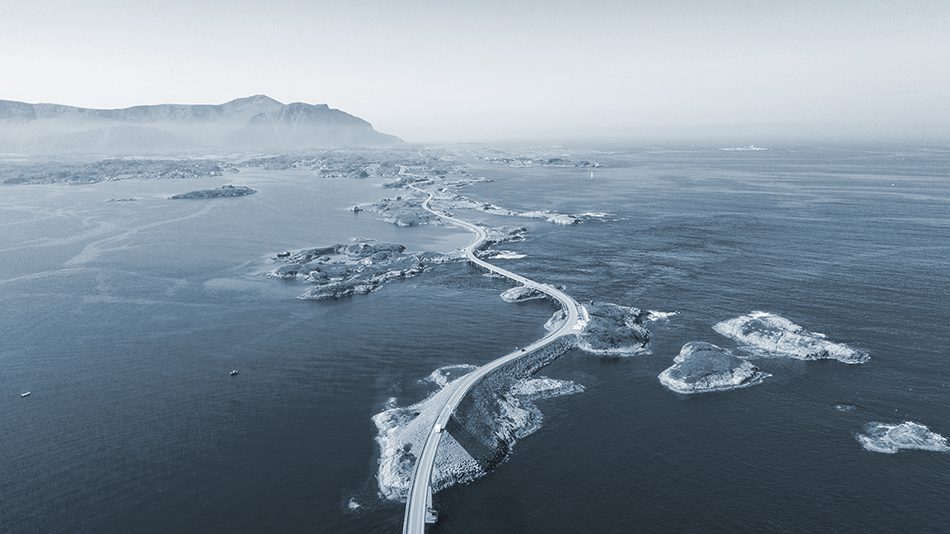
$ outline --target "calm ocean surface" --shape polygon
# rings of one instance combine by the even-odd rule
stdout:
[[[510,168],[471,160],[471,172],[496,180],[469,188],[464,194],[512,208],[611,212],[622,220],[572,226],[460,213],[474,219],[529,226],[529,240],[501,247],[526,253],[526,259],[497,262],[537,280],[565,285],[574,297],[679,313],[668,321],[653,323],[652,355],[610,360],[572,351],[541,374],[582,383],[585,393],[539,402],[545,417],[541,430],[516,444],[512,457],[487,477],[437,493],[438,532],[630,532],[634,531],[945,532],[950,521],[950,454],[913,451],[887,455],[864,451],[854,437],[869,421],[916,421],[950,437],[950,150],[897,147],[794,147],[757,152],[725,152],[712,148],[605,148],[576,155],[606,164],[604,169]],[[274,252],[368,237],[405,244],[412,250],[450,251],[470,241],[470,234],[452,227],[400,228],[346,208],[392,194],[367,181],[318,179],[307,173],[250,171],[198,180],[0,187],[0,532],[399,532],[403,507],[376,497],[376,430],[370,418],[393,396],[401,406],[417,401],[428,389],[418,381],[443,364],[480,364],[540,336],[553,308],[543,301],[508,305],[497,296],[509,286],[460,264],[444,265],[367,295],[329,303],[295,300],[305,286],[261,278]],[[754,310],[768,311],[872,353],[867,365],[770,359],[754,362],[774,376],[749,389],[685,397],[669,392],[655,379],[686,341],[704,341],[734,348],[711,325]],[[227,183],[253,186],[260,193],[239,199],[168,201],[168,195]],[[494,334],[489,339],[471,334],[473,325]],[[134,196],[137,202],[104,202]]]

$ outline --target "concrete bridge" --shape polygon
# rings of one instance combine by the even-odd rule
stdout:
[[[417,457],[407,497],[403,528],[404,534],[423,534],[427,523],[434,523],[438,516],[432,506],[432,486],[431,481],[436,455],[443,433],[453,413],[472,388],[493,372],[552,344],[564,337],[580,333],[588,325],[589,317],[585,308],[564,292],[550,285],[537,282],[480,259],[475,253],[490,239],[485,228],[435,210],[430,205],[434,194],[409,184],[409,188],[427,195],[423,208],[447,222],[467,229],[475,234],[476,239],[463,249],[469,261],[476,266],[505,277],[526,287],[542,292],[559,304],[566,314],[566,319],[557,329],[531,344],[500,357],[461,377],[449,385],[453,390],[440,409]]]

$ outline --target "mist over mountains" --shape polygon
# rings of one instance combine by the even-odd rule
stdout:
[[[240,152],[282,151],[318,148],[391,146],[402,142],[399,138],[376,131],[369,122],[324,104],[316,105],[301,103],[284,104],[264,95],[257,95],[217,105],[192,105],[170,104],[138,106],[121,109],[92,109],[53,104],[37,104],[0,100],[0,152],[31,154],[105,154],[110,155],[196,153],[211,151]]]

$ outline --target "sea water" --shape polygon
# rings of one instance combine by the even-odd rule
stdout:
[[[584,392],[537,402],[545,417],[540,430],[518,442],[510,458],[487,476],[436,494],[440,532],[817,531],[941,531],[949,520],[950,454],[930,451],[871,452],[858,441],[869,423],[919,422],[938,434],[950,435],[950,333],[950,151],[898,146],[775,146],[766,151],[725,152],[713,147],[601,147],[571,149],[602,168],[509,168],[464,156],[473,174],[495,180],[466,188],[465,195],[520,211],[605,212],[614,219],[569,225],[460,212],[469,219],[528,226],[528,240],[502,246],[516,254],[494,262],[539,281],[562,285],[576,298],[677,313],[646,324],[653,334],[649,353],[617,359],[571,350],[542,374],[581,385]],[[322,179],[301,171],[244,171],[239,174],[195,180],[1,187],[0,197],[0,530],[7,532],[395,532],[401,525],[402,505],[378,496],[375,413],[417,402],[434,390],[427,376],[444,365],[481,364],[540,337],[554,307],[544,300],[508,304],[498,296],[510,286],[459,263],[439,265],[411,279],[389,283],[372,294],[328,302],[298,301],[304,285],[260,277],[277,251],[339,243],[358,237],[400,243],[412,250],[450,251],[467,243],[472,235],[452,226],[397,227],[348,207],[391,195],[370,181]],[[761,309],[871,355],[863,365],[769,357],[752,361],[772,377],[749,389],[685,396],[668,391],[656,378],[687,341],[704,341],[739,351],[738,344],[712,330],[715,324]],[[237,199],[170,201],[168,195],[227,184],[252,186],[259,193]]]

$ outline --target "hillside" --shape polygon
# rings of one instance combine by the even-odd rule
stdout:
[[[250,152],[346,147],[372,147],[389,146],[402,143],[397,137],[378,132],[365,120],[328,106],[299,103],[284,104],[264,95],[257,95],[217,105],[192,105],[170,104],[139,106],[121,109],[93,109],[53,104],[37,104],[0,100],[0,152],[34,154],[146,154],[195,153],[207,151]]]

